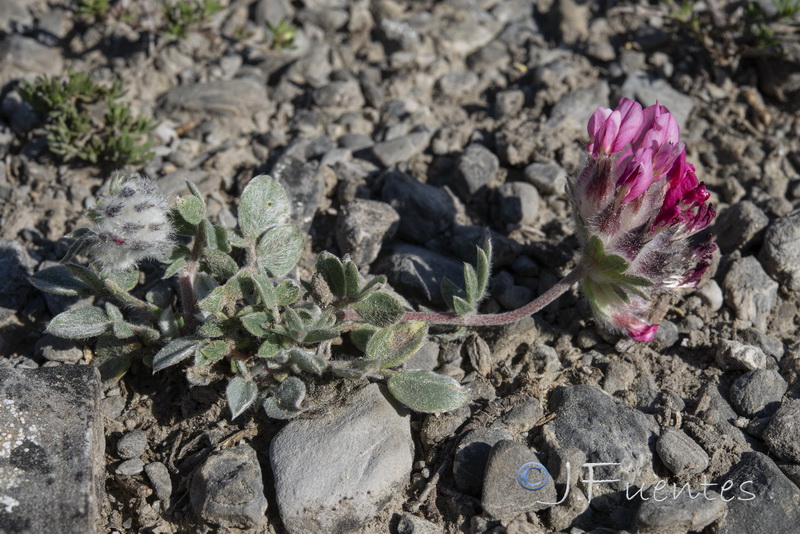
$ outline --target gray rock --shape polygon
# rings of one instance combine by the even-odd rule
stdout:
[[[126,398],[120,395],[113,395],[101,399],[100,403],[102,412],[105,417],[114,420],[118,419],[122,414],[126,406]]]
[[[572,122],[577,121],[581,124],[585,124],[597,108],[598,104],[609,100],[610,89],[607,81],[601,80],[587,88],[574,90],[562,97],[553,107],[550,118],[547,123],[547,127],[556,127],[566,120]]]
[[[696,442],[681,430],[671,427],[666,427],[656,443],[656,450],[664,465],[677,476],[700,473],[708,467],[709,461],[709,456]]]
[[[285,189],[292,206],[291,215],[292,220],[306,232],[310,229],[314,217],[325,193],[325,177],[315,161],[308,161],[289,156],[279,158],[273,166],[270,173]]]
[[[727,493],[721,492],[723,496],[729,499],[727,515],[714,527],[717,534],[772,534],[780,532],[795,532],[800,521],[800,489],[788,479],[768,456],[757,452],[746,452],[731,472],[721,477],[717,484],[728,484],[730,488]]]
[[[373,264],[371,270],[377,274],[385,274],[390,284],[405,297],[411,301],[428,305],[440,306],[444,304],[440,289],[443,278],[447,277],[457,285],[463,288],[463,263],[449,256],[442,255],[424,248],[402,243],[385,246],[383,256],[378,258]]]
[[[257,25],[263,27],[268,23],[276,26],[282,21],[291,21],[294,17],[295,11],[290,0],[258,0],[254,9],[254,17]]]
[[[747,417],[761,417],[772,415],[780,406],[782,397],[788,388],[787,382],[774,370],[758,369],[746,373],[737,379],[731,387],[730,396],[732,406],[741,414]]]
[[[758,347],[768,356],[770,356],[776,360],[776,362],[780,362],[785,352],[783,342],[754,328],[748,328],[737,333],[739,338],[743,343],[752,345]]]
[[[738,249],[746,252],[758,245],[770,220],[763,211],[750,201],[746,200],[733,205],[719,215],[714,226],[714,233],[717,237],[716,241],[722,252],[726,254]]]
[[[464,423],[471,414],[469,406],[463,406],[452,411],[439,414],[431,414],[425,417],[420,433],[420,437],[423,443],[427,446],[431,446],[439,443],[446,439],[451,438]]]
[[[512,117],[519,114],[524,106],[525,102],[525,93],[518,89],[511,89],[498,92],[495,97],[494,112],[497,117]]]
[[[634,99],[646,106],[658,103],[668,108],[670,112],[676,119],[681,129],[685,129],[687,120],[693,110],[694,104],[691,97],[676,90],[665,79],[651,79],[644,71],[638,71],[630,74],[625,81],[620,89],[619,96]]]
[[[28,300],[28,296],[33,289],[27,278],[33,274],[33,261],[24,247],[17,242],[0,238],[0,324],[6,320],[22,308]]]
[[[404,239],[414,242],[423,244],[440,234],[451,225],[456,215],[455,203],[448,193],[443,189],[419,182],[408,175],[400,172],[390,172],[385,178],[381,194],[381,199],[392,206],[401,217],[397,234]]]
[[[697,290],[697,294],[705,304],[709,307],[712,312],[718,311],[724,303],[722,290],[714,279],[710,279]]]
[[[337,243],[342,253],[349,254],[351,258],[360,268],[364,268],[371,264],[377,257],[384,243],[392,239],[399,225],[400,216],[389,203],[370,200],[356,199],[343,207],[338,216],[336,233]]]
[[[266,86],[251,79],[233,79],[181,85],[167,93],[162,99],[160,103],[161,108],[167,113],[184,112],[222,116],[250,117],[265,107],[268,101]]]
[[[398,534],[442,534],[442,530],[441,526],[421,518],[408,513],[403,513],[398,522],[396,532]]]
[[[554,419],[542,427],[542,435],[549,451],[553,451],[565,448],[574,448],[583,451],[589,463],[614,463],[620,465],[597,467],[593,471],[596,479],[618,479],[617,483],[600,485],[594,490],[607,491],[612,489],[625,490],[626,484],[643,486],[656,480],[652,465],[652,449],[658,433],[658,426],[652,417],[629,407],[617,404],[610,396],[595,386],[579,385],[570,387],[558,387],[550,398],[549,409],[556,414]]]
[[[138,458],[131,458],[120,463],[115,470],[115,473],[120,475],[127,476],[132,476],[140,474],[144,468],[144,464],[142,460]]]
[[[168,469],[162,462],[152,462],[144,465],[144,472],[150,481],[158,499],[168,504],[172,493],[172,484]]]
[[[14,131],[21,133],[28,132],[32,130],[39,124],[40,118],[33,110],[29,104],[23,101],[21,97],[17,91],[11,90],[4,95],[0,104],[0,112],[7,117],[9,124]]]
[[[443,48],[454,53],[465,56],[489,43],[497,34],[501,28],[499,22],[486,11],[474,9],[460,11],[457,16],[450,17],[443,21],[443,26],[438,29],[434,36]]]
[[[8,82],[23,76],[33,74],[60,75],[63,71],[63,60],[60,50],[54,47],[49,47],[41,44],[35,39],[17,34],[11,34],[3,39],[0,43],[0,87],[5,86]]]
[[[612,361],[608,366],[605,372],[603,380],[603,389],[610,394],[614,394],[621,391],[627,391],[636,377],[636,367],[631,363],[623,361]],[[588,332],[594,333],[592,330]]]
[[[425,128],[400,137],[378,143],[372,146],[372,151],[374,155],[384,167],[391,167],[399,163],[407,161],[424,151],[428,147],[433,132],[429,129]]]
[[[0,495],[2,499],[0,510],[0,530],[7,532],[51,532],[56,524],[57,530],[66,534],[93,534],[100,531],[100,509],[105,471],[103,422],[99,409],[100,387],[99,375],[94,367],[69,365],[28,370],[0,368]]]
[[[144,454],[147,447],[147,435],[144,431],[136,429],[125,434],[117,443],[117,453],[120,458],[125,459],[137,458]]]
[[[800,465],[800,399],[786,399],[775,413],[763,434],[763,439],[767,444],[771,453],[780,459]]]
[[[461,492],[479,497],[483,486],[484,477],[489,456],[494,445],[501,440],[512,440],[513,436],[508,430],[502,429],[480,428],[463,434],[455,451],[453,462],[453,474],[456,485]]]
[[[522,433],[528,432],[543,416],[543,407],[540,401],[536,398],[532,398],[524,401],[513,408],[502,418],[502,425],[513,432]]]
[[[515,441],[504,440],[495,444],[490,453],[486,468],[481,501],[485,512],[498,519],[508,520],[529,511],[537,511],[549,508],[558,500],[554,481],[536,453],[523,444]]]
[[[424,342],[420,349],[402,364],[402,368],[407,369],[418,369],[432,371],[438,366],[438,358],[440,350],[439,343],[429,340]]]
[[[490,294],[494,298],[506,309],[511,310],[520,308],[531,301],[534,296],[533,291],[528,288],[514,284],[513,276],[508,271],[501,271],[492,277],[490,284]]]
[[[507,182],[497,189],[493,215],[494,220],[506,225],[533,225],[537,218],[541,201],[537,189],[531,184],[524,182]]]
[[[0,30],[6,34],[17,32],[22,33],[33,24],[33,18],[30,12],[30,7],[37,3],[36,0],[0,0]]]
[[[252,529],[262,525],[267,506],[262,479],[262,473],[255,450],[245,443],[213,453],[194,474],[190,482],[190,501],[195,512],[203,521],[222,527]]]
[[[480,191],[485,191],[493,179],[499,167],[499,160],[492,152],[483,145],[471,144],[466,149],[461,156],[456,170],[453,176],[452,186],[455,192],[465,200],[467,200]]]
[[[756,258],[752,256],[746,256],[733,263],[725,277],[722,285],[726,301],[735,311],[738,319],[750,321],[757,329],[766,330],[767,322],[772,309],[777,301],[778,283],[773,280],[766,274]]]
[[[671,347],[677,343],[679,339],[679,331],[677,325],[671,321],[667,320],[661,320],[656,336],[650,346],[656,351],[661,352]]]
[[[479,80],[479,76],[471,71],[464,72],[452,72],[444,75],[438,81],[438,90],[445,96],[453,98],[457,98],[468,94],[477,84]]]
[[[312,94],[315,105],[322,107],[327,107],[340,108],[348,110],[359,110],[364,107],[365,101],[358,82],[354,80],[348,81],[335,81],[314,90]]]
[[[365,521],[377,515],[392,497],[403,491],[411,472],[414,445],[411,436],[408,417],[388,401],[379,387],[373,384],[353,395],[344,406],[334,409],[330,415],[317,419],[292,421],[275,436],[270,447],[270,455],[280,516],[287,531],[292,534],[307,534],[337,532],[358,532]]]
[[[724,370],[740,370],[749,371],[766,368],[767,357],[760,348],[750,345],[746,345],[734,340],[721,340],[716,351],[716,363]]]
[[[686,490],[675,497],[671,486],[659,489],[655,486],[651,486],[644,495],[648,500],[644,501],[639,508],[636,517],[637,532],[644,534],[681,534],[687,532],[699,532],[725,514],[726,504],[718,493],[713,491],[706,491],[705,496],[692,498]]]
[[[476,258],[476,247],[483,245],[488,234],[492,242],[492,267],[496,269],[511,265],[521,255],[521,247],[517,242],[500,233],[491,230],[484,226],[464,226],[455,224],[452,229],[453,236],[449,243],[449,248],[454,255],[463,261],[474,265]]]
[[[35,353],[42,355],[46,360],[67,363],[76,363],[82,359],[83,355],[82,345],[74,340],[59,338],[48,334],[42,337],[37,343],[35,349]]]
[[[790,213],[773,222],[769,227],[766,233],[763,246],[759,257],[769,274],[786,285],[793,291],[800,291],[800,209],[796,209]]]
[[[378,37],[384,44],[388,52],[403,50],[413,51],[418,47],[421,42],[421,36],[414,28],[405,21],[389,18],[385,18],[380,21],[378,32]]]
[[[554,164],[536,163],[532,163],[525,168],[524,173],[525,180],[535,186],[540,193],[544,195],[554,194],[557,195],[564,195],[565,191],[567,173],[561,166]]]

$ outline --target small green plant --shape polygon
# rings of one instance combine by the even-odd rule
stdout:
[[[79,0],[77,12],[82,15],[84,15],[93,19],[103,21],[106,19],[111,8],[111,0]]]
[[[174,1],[168,0],[164,0],[163,5],[163,12],[166,23],[166,33],[170,36],[176,38],[185,38],[191,26],[205,21],[212,16],[223,9],[222,6],[218,0],[180,0]]]
[[[296,33],[296,27],[287,21],[282,19],[277,25],[273,25],[268,20],[266,24],[271,33],[271,43],[270,47],[274,50],[278,51],[285,50],[292,50],[296,48],[294,45],[294,40]]]
[[[128,107],[119,100],[123,94],[122,83],[116,80],[110,87],[95,84],[88,74],[70,72],[66,78],[40,76],[33,83],[23,82],[19,89],[21,97],[39,114],[44,118],[44,126],[49,149],[67,162],[76,158],[91,163],[105,163],[117,165],[132,164],[142,164],[151,158],[153,154],[149,150],[152,143],[148,136],[152,128],[150,120],[143,117],[134,117]]]
[[[265,175],[254,178],[244,190],[240,201],[238,230],[215,225],[206,217],[204,198],[193,184],[187,183],[192,194],[179,198],[168,222],[166,205],[152,181],[134,175],[116,179],[109,195],[88,214],[93,225],[72,234],[77,240],[64,264],[38,271],[31,282],[42,290],[67,295],[96,293],[106,298],[104,304],[67,311],[55,317],[46,331],[60,337],[76,339],[97,338],[95,362],[106,379],[121,376],[138,355],[156,372],[188,360],[196,366],[221,365],[233,374],[227,389],[227,399],[233,418],[258,402],[271,418],[289,418],[301,413],[307,378],[329,372],[342,377],[384,379],[393,395],[412,409],[427,412],[448,411],[466,402],[469,396],[454,379],[429,371],[396,369],[419,349],[429,332],[426,321],[403,320],[408,308],[403,299],[386,287],[383,275],[366,280],[352,261],[322,252],[311,280],[301,282],[284,278],[292,271],[304,248],[300,228],[287,222],[290,204],[280,184]],[[490,248],[480,249],[478,271],[467,265],[467,290],[451,289],[451,301],[464,311],[473,310],[484,293],[488,281]],[[177,297],[163,287],[135,297],[139,274],[136,264],[147,257],[165,261],[164,279],[176,279]],[[332,355],[332,346],[347,337],[365,356]],[[91,258],[88,266],[70,262],[79,253]],[[188,246],[177,244],[172,235],[181,235]]]

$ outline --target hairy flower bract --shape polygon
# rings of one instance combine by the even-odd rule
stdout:
[[[637,341],[651,341],[659,326],[652,321],[653,303],[658,295],[680,288],[695,288],[709,265],[711,256],[716,247],[710,240],[692,244],[689,238],[707,227],[716,213],[707,202],[710,196],[704,185],[698,182],[694,167],[686,161],[685,144],[679,140],[680,129],[674,116],[662,105],[656,104],[643,109],[639,103],[623,97],[615,109],[598,108],[587,124],[591,141],[587,148],[587,162],[583,170],[569,185],[585,273],[581,282],[596,318],[613,329],[624,331]]]

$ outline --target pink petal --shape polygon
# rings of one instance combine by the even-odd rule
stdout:
[[[659,325],[649,325],[645,327],[629,330],[628,333],[633,340],[643,342],[648,342],[653,340],[657,332]]]

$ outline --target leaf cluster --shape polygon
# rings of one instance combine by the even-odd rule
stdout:
[[[174,38],[184,39],[188,34],[190,27],[203,22],[223,9],[221,3],[217,0],[163,0],[163,14],[166,26],[165,30],[166,34]]]
[[[205,201],[197,187],[187,181],[190,194],[178,199],[171,216],[175,232],[183,237],[183,243],[164,259],[164,279],[175,282],[176,292],[151,290],[141,299],[137,295],[138,270],[104,276],[87,267],[71,263],[42,270],[33,277],[32,283],[41,290],[70,295],[94,293],[103,297],[101,305],[70,310],[55,317],[46,330],[53,335],[75,339],[98,338],[95,359],[107,379],[117,378],[128,369],[133,358],[140,357],[156,372],[186,362],[197,367],[218,365],[232,373],[225,395],[233,418],[257,404],[272,418],[290,418],[302,413],[307,381],[328,372],[346,378],[386,380],[390,392],[410,408],[427,413],[451,410],[469,401],[469,395],[454,379],[428,371],[397,369],[420,349],[429,332],[425,322],[403,320],[409,305],[386,285],[386,277],[365,278],[351,259],[324,252],[318,256],[311,280],[299,281],[292,275],[305,247],[301,230],[289,222],[290,204],[282,185],[268,176],[257,176],[243,189],[238,208],[238,227],[229,228],[214,224],[207,217]],[[467,287],[452,298],[464,309],[475,306],[485,291],[491,251],[488,245],[480,251],[477,269],[467,265]],[[349,341],[363,356],[332,349]]]
[[[154,156],[149,150],[152,144],[148,136],[152,129],[151,121],[144,117],[134,117],[127,105],[119,101],[124,93],[121,82],[117,80],[108,87],[94,83],[89,74],[70,72],[66,78],[42,76],[36,78],[34,82],[22,82],[19,89],[20,96],[44,119],[45,134],[50,151],[62,157],[65,162],[77,159],[90,163],[106,163],[115,165],[142,164]]]

